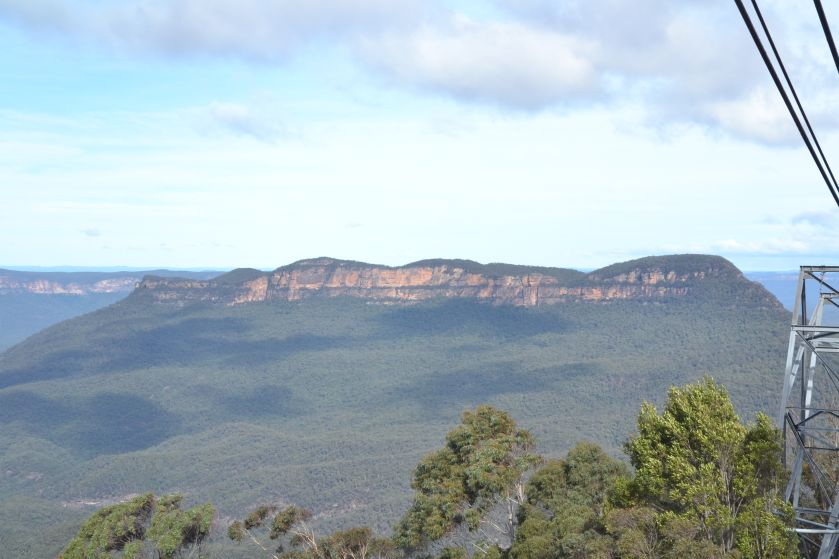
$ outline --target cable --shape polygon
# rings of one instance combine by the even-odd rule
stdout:
[[[818,158],[812,144],[803,127],[797,113],[796,113],[771,61],[744,5],[742,0],[735,0],[739,10],[760,54],[800,134],[835,202],[839,207],[839,197],[836,193],[839,189],[831,170],[829,178],[824,167],[829,167],[815,135],[797,96],[777,50],[755,0],[752,3],[761,22],[763,29],[773,48],[773,52],[781,67],[791,91],[796,99],[797,105],[808,125],[808,129],[818,147],[822,160]]]
[[[784,76],[785,80],[796,103],[798,109],[814,142],[820,156],[832,181],[833,189],[829,183],[828,186],[836,199],[835,193],[839,193],[839,186],[820,144],[797,94],[777,48],[760,10],[756,0],[751,0],[755,11],[775,57]],[[830,44],[834,47],[831,36],[829,40]],[[813,0],[818,3],[821,0]]]
[[[838,72],[839,70],[839,52],[837,52],[837,48],[835,43],[822,5],[821,0],[814,0],[814,3],[819,16],[820,21],[834,61]]]
[[[839,207],[839,196],[837,192],[839,186],[835,182],[831,182],[832,174],[829,176],[825,169],[827,162],[824,158],[824,166],[817,155],[812,143],[805,130],[773,65],[744,5],[742,0],[735,0],[741,15],[764,62],[800,134],[835,202]],[[764,24],[764,30],[772,42]],[[806,115],[802,109],[802,114],[806,120]],[[777,57],[780,63],[780,58],[774,50]],[[755,0],[752,1],[756,8]],[[815,141],[815,134],[812,134]]]

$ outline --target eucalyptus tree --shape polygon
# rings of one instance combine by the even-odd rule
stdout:
[[[652,404],[644,403],[638,417],[638,433],[626,443],[626,451],[635,470],[635,476],[627,486],[626,503],[656,509],[656,525],[664,530],[663,539],[672,548],[681,546],[683,550],[679,557],[687,557],[691,541],[703,548],[706,557],[723,557],[736,555],[761,559],[798,557],[796,535],[790,530],[791,510],[781,497],[783,470],[781,462],[782,445],[779,432],[765,414],[758,414],[754,423],[745,426],[736,414],[726,389],[707,377],[698,383],[670,389],[667,403],[660,415]],[[684,534],[693,536],[686,540]]]
[[[612,559],[614,542],[607,529],[606,523],[610,496],[616,484],[629,478],[629,471],[625,464],[610,456],[594,443],[581,442],[569,451],[564,459],[548,461],[529,478],[526,488],[526,502],[519,512],[519,528],[509,554],[514,559],[549,559],[563,557],[584,557],[590,559]]]
[[[149,493],[132,499],[127,502],[103,507],[91,516],[59,555],[58,559],[103,559],[111,557],[119,557],[125,559],[174,559],[180,557],[198,557],[211,529],[216,513],[215,508],[209,503],[195,506],[185,510],[181,509],[182,499],[180,495],[155,496]]]
[[[518,509],[525,501],[525,475],[540,462],[541,458],[533,452],[534,438],[527,430],[519,429],[510,415],[487,405],[482,405],[471,411],[463,412],[461,424],[447,434],[444,447],[425,456],[416,468],[411,485],[414,491],[413,503],[396,527],[394,541],[400,548],[411,552],[423,549],[430,543],[440,541],[461,527],[476,535],[471,542],[477,552],[486,553],[504,543],[508,545],[515,539]],[[495,508],[501,508],[500,517],[491,515]],[[445,553],[455,553],[450,547]]]
[[[295,506],[288,506],[282,509],[273,505],[265,505],[257,508],[241,521],[234,521],[228,529],[228,537],[235,542],[249,541],[271,559],[395,559],[399,554],[388,539],[374,536],[371,529],[366,527],[357,527],[335,532],[325,537],[319,538],[310,524],[311,511]]]

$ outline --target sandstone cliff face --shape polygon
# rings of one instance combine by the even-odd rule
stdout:
[[[711,260],[709,264],[681,270],[665,268],[666,261],[655,267],[640,261],[638,266],[614,270],[607,268],[571,279],[560,275],[541,272],[514,274],[481,273],[481,265],[467,266],[439,261],[433,265],[417,264],[394,268],[323,258],[303,261],[239,282],[226,282],[224,276],[216,280],[202,281],[156,278],[146,278],[140,283],[138,291],[151,296],[154,301],[175,303],[206,302],[230,305],[269,301],[296,301],[314,297],[354,297],[386,304],[409,304],[434,298],[467,298],[498,304],[532,307],[540,305],[576,301],[605,302],[619,300],[652,301],[686,297],[714,282],[733,282],[765,299],[766,306],[777,306],[777,301],[760,287],[746,280],[738,270],[721,258]]]
[[[46,279],[21,279],[6,275],[0,275],[0,294],[28,293],[36,294],[83,295],[93,293],[129,293],[135,288],[141,277],[120,277],[90,282],[83,282],[71,281],[65,282]]]
[[[41,295],[64,295],[79,296],[99,294],[131,293],[148,272],[25,272],[0,269],[0,295],[30,294]],[[185,272],[189,275],[201,277],[212,277],[219,274],[215,272]],[[158,270],[153,273],[173,274],[165,270]]]

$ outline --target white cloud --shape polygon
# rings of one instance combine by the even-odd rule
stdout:
[[[729,0],[640,0],[632,3],[621,0],[494,0],[512,18],[504,22],[455,19],[453,23],[437,19],[433,28],[424,27],[411,34],[389,34],[385,39],[367,38],[365,53],[400,82],[441,92],[459,99],[486,101],[519,109],[540,109],[584,102],[613,106],[635,102],[646,110],[645,122],[659,129],[692,122],[745,140],[776,145],[799,145],[797,132],[763,65],[735,7]],[[763,8],[795,81],[818,134],[836,128],[834,85],[824,77],[833,75],[822,38],[809,32],[810,14],[771,1]]]
[[[753,91],[745,97],[729,100],[723,100],[711,103],[707,105],[708,116],[731,131],[743,137],[770,144],[776,144],[799,145],[800,137],[781,98],[776,91],[765,88],[760,88]]]
[[[413,21],[420,5],[417,0],[231,0],[133,0],[92,7],[71,6],[66,0],[0,0],[0,19],[12,20],[31,28],[69,34],[103,41],[118,48],[178,55],[208,55],[231,56],[267,61],[283,60],[301,46],[322,39],[329,41],[342,40],[354,34],[392,28],[406,21]]]
[[[796,132],[777,93],[773,88],[735,7],[728,0],[712,0],[676,2],[665,0],[640,0],[636,2],[624,2],[620,0],[571,0],[560,3],[547,0],[495,0],[511,13],[528,21],[534,26],[585,37],[597,45],[592,63],[605,81],[611,79],[610,94],[613,100],[639,100],[646,109],[646,123],[659,127],[668,127],[673,124],[694,123],[724,131],[737,137],[769,144],[793,144],[796,140]],[[777,17],[777,13],[767,10],[767,16],[776,31],[795,19]],[[794,65],[812,67],[814,63],[805,57],[794,59]]]
[[[423,27],[410,34],[392,34],[365,41],[363,50],[366,60],[401,82],[412,86],[443,91],[463,99],[473,99],[522,108],[540,108],[558,101],[596,96],[600,88],[592,59],[593,43],[555,32],[535,29],[516,23],[477,23],[465,17],[458,17],[447,27]]]
[[[808,253],[810,249],[809,244],[803,241],[794,239],[773,238],[756,241],[740,241],[732,239],[728,239],[717,242],[712,247],[712,252],[716,252],[740,254],[762,254],[766,255],[783,254]]]
[[[747,140],[776,145],[797,145],[797,135],[783,104],[773,87],[736,9],[726,0],[673,2],[666,0],[641,0],[629,3],[619,0],[571,0],[561,3],[545,0],[495,0],[509,15],[508,21],[477,21],[455,15],[418,28],[412,33],[392,33],[364,38],[363,58],[400,83],[470,101],[475,100],[526,110],[597,102],[611,107],[632,102],[644,106],[646,123],[660,129],[691,122]],[[835,101],[818,77],[824,63],[801,46],[800,35],[786,33],[786,58],[795,75],[807,84],[816,77],[815,92],[804,101],[822,132],[837,127],[837,119],[831,116]],[[793,29],[801,20],[771,9],[765,13],[777,32]]]
[[[794,226],[807,226],[816,229],[823,229],[832,232],[836,230],[839,225],[839,211],[833,209],[830,211],[816,210],[801,212],[795,215],[790,219],[790,223]]]
[[[696,252],[718,252],[727,247],[738,265],[752,256],[744,250],[767,250],[756,241],[791,238],[825,251],[838,248],[828,229],[810,235],[804,225],[753,223],[755,215],[789,215],[789,206],[802,210],[827,208],[822,185],[800,185],[801,154],[757,148],[725,139],[715,141],[692,131],[676,146],[610,133],[612,113],[584,111],[570,116],[546,112],[538,118],[501,118],[483,111],[468,111],[470,127],[453,136],[429,133],[428,114],[387,113],[370,106],[352,114],[336,114],[327,122],[305,126],[306,141],[282,141],[274,145],[241,140],[227,133],[209,138],[196,135],[192,125],[202,117],[211,122],[209,105],[157,114],[108,113],[108,126],[99,126],[105,115],[88,114],[56,131],[40,125],[41,118],[21,119],[36,125],[10,130],[9,140],[33,144],[19,163],[0,165],[0,234],[26,240],[3,248],[0,260],[28,264],[73,261],[80,264],[123,264],[129,246],[152,246],[180,238],[177,254],[151,250],[141,254],[158,266],[252,266],[269,268],[318,253],[393,264],[435,256],[467,257],[479,260],[594,267],[641,254],[636,247],[653,247],[644,253],[685,252],[690,243],[704,243]],[[255,99],[222,108],[221,113],[260,115],[272,109],[294,121],[294,106]],[[186,244],[222,237],[234,247],[187,249]],[[38,167],[36,141],[50,157],[49,165]],[[100,239],[87,238],[78,231],[95,226],[103,232]],[[798,185],[796,206],[786,203],[791,185]],[[798,262],[801,258],[770,254],[774,262]],[[715,239],[737,239],[740,244],[712,245]],[[760,171],[758,188],[749,186],[749,178]],[[579,237],[585,231],[585,243],[562,242]],[[656,248],[664,239],[672,246],[665,251]],[[109,252],[92,249],[101,244],[114,248]],[[68,239],[57,250],[54,238]]]
[[[713,243],[704,247],[704,251],[739,256],[770,256],[774,257],[795,256],[800,258],[835,254],[839,249],[839,242],[834,234],[839,222],[839,211],[832,210],[811,210],[801,212],[788,218],[764,220],[757,230],[749,234],[747,238],[731,238]]]
[[[796,145],[795,132],[731,0],[565,0],[479,0],[477,12],[484,17],[467,17],[442,0],[139,0],[73,5],[67,0],[0,0],[0,19],[31,29],[51,31],[102,43],[116,49],[180,56],[233,57],[269,63],[283,62],[306,46],[321,45],[351,53],[363,67],[376,69],[388,83],[449,96],[460,101],[486,103],[522,111],[600,103],[610,108],[630,103],[644,108],[646,123],[660,129],[691,122],[754,142]],[[835,84],[824,79],[834,74],[823,39],[813,31],[814,15],[780,2],[765,2],[764,12],[800,90],[810,92],[803,99],[819,133],[839,126],[839,119],[832,116],[836,98],[828,93]],[[251,115],[238,115],[223,109],[217,121],[238,133],[266,137]]]
[[[262,142],[272,143],[283,137],[288,136],[290,132],[279,119],[265,111],[257,111],[246,105],[234,103],[213,103],[203,113],[209,122],[202,119],[198,128],[204,128],[205,124],[209,124],[211,128],[219,129],[255,139]]]

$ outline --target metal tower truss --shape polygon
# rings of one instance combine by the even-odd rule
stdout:
[[[819,559],[837,559],[839,550],[839,266],[802,266],[799,276],[790,334],[779,420],[785,443],[784,459],[790,474],[785,497],[795,510],[798,533],[803,544]]]

